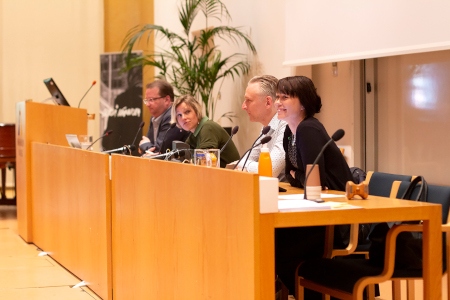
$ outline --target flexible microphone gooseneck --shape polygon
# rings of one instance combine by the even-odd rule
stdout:
[[[131,156],[131,152],[135,150],[136,149],[135,145],[125,145],[125,146],[118,148],[110,150],[103,151],[103,153],[109,153],[107,154],[116,153],[122,152],[123,153],[128,152]]]
[[[239,126],[236,126],[232,129],[231,134],[229,138],[222,148],[221,148],[219,152],[222,153],[222,152],[230,141],[231,141],[232,137],[238,132],[239,128]]]
[[[131,145],[135,145],[136,140],[139,133],[145,124],[145,123],[143,120],[140,124],[137,132]]]
[[[89,88],[83,96],[79,102],[78,107],[79,108],[82,101],[85,97],[87,94],[96,83],[96,81],[94,80]]]
[[[144,157],[147,158],[153,159],[160,158],[164,158],[164,160],[167,160],[172,156],[176,154],[182,153],[186,151],[188,151],[191,149],[176,149],[174,150],[173,150],[160,154],[148,157]]]
[[[87,149],[91,148],[96,142],[105,137],[113,133],[113,130],[110,130],[108,131],[97,139],[86,148]]]
[[[171,123],[169,128],[166,132],[165,130],[164,136],[161,143],[160,147],[159,152],[161,152],[163,146],[166,139],[166,137],[169,131],[175,127],[176,125],[176,123]],[[155,144],[156,146],[156,141]]]
[[[330,140],[329,139],[325,145],[324,145],[314,161],[310,169],[305,178],[304,185],[304,199],[307,199],[306,184],[309,176],[319,160],[323,153],[330,143],[334,141],[334,142],[338,141],[345,135],[345,131],[342,129],[338,129],[332,136]]]
[[[242,172],[244,169],[246,164],[249,157],[251,153],[251,151],[255,146],[256,141],[263,135],[265,135],[270,131],[271,127],[269,126],[264,126],[262,130],[260,135],[254,142],[249,150],[250,151],[247,156],[242,168]]]
[[[236,164],[233,169],[234,170],[245,155],[255,147],[259,146],[259,145],[268,143],[272,138],[271,136],[266,136],[260,140],[260,142],[254,145],[244,153],[244,154],[239,160]]]

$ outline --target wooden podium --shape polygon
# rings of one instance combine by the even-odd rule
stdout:
[[[16,109],[16,176],[18,233],[25,241],[31,243],[33,240],[31,226],[32,225],[31,202],[32,193],[31,188],[32,179],[31,172],[31,142],[39,142],[58,145],[67,145],[65,134],[69,133],[76,134],[87,134],[87,113],[86,109],[81,109],[64,106],[58,106],[49,104],[37,103],[31,101],[17,102]]]

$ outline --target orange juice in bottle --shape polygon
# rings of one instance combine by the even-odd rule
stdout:
[[[258,164],[258,172],[260,176],[263,176],[272,177],[272,164],[269,151],[266,145],[264,145],[261,149],[261,151]]]

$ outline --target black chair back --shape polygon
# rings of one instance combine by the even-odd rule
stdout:
[[[391,192],[392,184],[395,181],[411,181],[412,177],[413,176],[407,175],[393,174],[389,173],[379,172],[374,172],[370,178],[369,185],[369,194],[372,195],[385,197],[389,197]]]

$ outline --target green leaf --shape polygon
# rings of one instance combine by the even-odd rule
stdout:
[[[256,49],[249,37],[241,28],[222,25],[215,27],[208,27],[209,20],[230,21],[231,17],[224,3],[219,0],[183,0],[178,8],[178,18],[183,29],[183,34],[179,35],[159,25],[147,24],[141,27],[134,27],[127,32],[121,47],[125,57],[125,69],[130,69],[136,66],[153,66],[159,70],[158,77],[163,78],[174,86],[177,95],[191,94],[204,104],[206,116],[213,119],[218,99],[212,95],[215,87],[220,95],[220,89],[224,80],[229,78],[233,80],[237,77],[248,73],[251,67],[247,59],[247,55],[243,53],[236,53],[223,58],[221,51],[215,44],[215,40],[219,39],[231,43],[237,44],[244,43],[251,53],[256,54]],[[138,42],[144,41],[148,44],[153,36],[166,42],[168,46],[163,49],[159,49],[138,57],[132,52]],[[191,27],[200,12],[205,18],[205,26],[196,36],[192,35]],[[230,120],[235,116],[230,112],[220,116]]]

